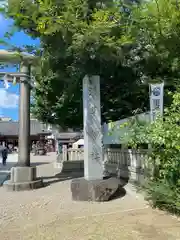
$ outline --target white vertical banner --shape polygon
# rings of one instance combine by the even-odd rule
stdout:
[[[88,76],[86,75],[83,80],[83,100],[84,134],[84,173],[85,179],[89,180],[98,179],[103,179],[103,160],[102,143],[101,120],[100,94],[100,76]]]
[[[163,108],[164,102],[163,104],[164,92],[164,83],[159,83],[161,84],[150,84],[149,88],[150,90],[150,110],[151,122],[155,121],[158,114],[163,115]]]

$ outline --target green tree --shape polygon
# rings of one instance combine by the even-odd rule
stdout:
[[[112,1],[92,1],[70,0],[58,1],[53,0],[45,1],[19,1],[11,0],[9,3],[8,16],[12,17],[15,21],[15,25],[24,30],[33,37],[40,37],[43,50],[41,64],[36,75],[37,85],[34,95],[34,104],[33,111],[38,118],[42,120],[68,126],[80,126],[82,123],[82,79],[85,74],[99,74],[101,78],[102,121],[114,120],[131,115],[133,110],[138,108],[144,110],[147,104],[148,97],[146,87],[142,86],[137,73],[133,71],[133,68],[123,64],[127,50],[126,47],[134,41],[129,32],[129,18],[125,12],[120,11],[121,3]]]
[[[169,0],[154,0],[150,1],[144,1],[137,9],[136,5],[133,9],[132,14],[131,34],[135,37],[135,47],[132,46],[129,57],[127,54],[127,61],[130,66],[134,66],[139,74],[143,81],[166,81],[167,84],[173,85],[179,83],[180,71],[179,72],[180,50],[180,45],[179,41],[180,33],[180,14],[179,7],[180,9],[179,1]]]

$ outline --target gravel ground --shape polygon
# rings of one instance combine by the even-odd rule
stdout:
[[[43,176],[48,185],[44,188],[32,191],[20,192],[6,192],[2,186],[0,189],[0,240],[90,240],[142,240],[150,239],[159,240],[176,240],[180,239],[180,221],[175,217],[169,216],[163,212],[151,209],[143,199],[139,195],[135,195],[130,185],[126,185],[126,195],[110,202],[102,203],[80,202],[74,202],[71,200],[70,185],[71,180],[63,176],[56,179],[55,175],[60,171],[53,168],[53,162],[56,156],[51,154],[51,156],[45,157],[32,157],[33,162],[38,162],[37,170],[38,176]]]

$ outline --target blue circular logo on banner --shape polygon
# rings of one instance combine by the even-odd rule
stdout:
[[[160,91],[160,87],[155,87],[157,88],[154,88],[152,92],[155,97],[156,95],[156,97],[160,95],[161,89]]]

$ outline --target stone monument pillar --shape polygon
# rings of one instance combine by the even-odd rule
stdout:
[[[83,112],[84,118],[84,172],[85,178],[86,180],[103,179],[103,169],[102,148],[102,143],[101,122],[101,118],[100,95],[100,77],[98,76],[90,76],[92,77],[85,76],[83,80],[83,108],[84,114]]]
[[[104,168],[103,163],[102,138],[101,127],[101,116],[100,93],[100,76],[90,76],[86,75],[83,80],[83,103],[84,125],[84,178],[73,179],[71,183],[71,188],[72,196],[73,200],[86,201],[108,201],[111,197],[118,189],[120,185],[120,181],[116,178],[104,178],[103,175]]]

